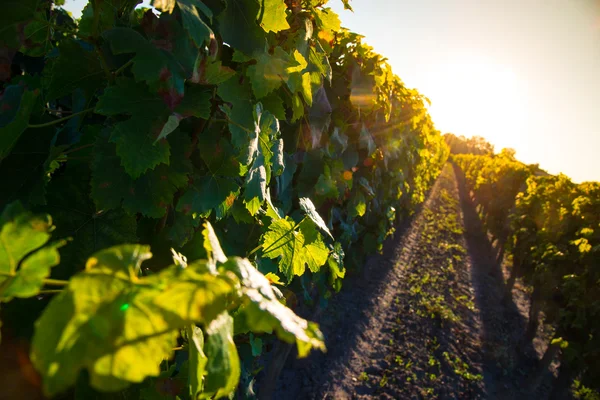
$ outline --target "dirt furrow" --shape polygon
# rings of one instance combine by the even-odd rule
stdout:
[[[528,348],[522,353],[517,352],[527,310],[527,296],[522,290],[514,297],[516,303],[502,304],[503,272],[469,195],[464,188],[464,182],[451,165],[447,165],[433,187],[428,198],[411,222],[384,246],[384,253],[370,258],[362,273],[346,278],[342,292],[333,299],[325,313],[317,317],[325,335],[329,352],[300,360],[290,357],[281,375],[273,399],[365,399],[370,398],[401,399],[512,399],[527,398],[527,377],[534,371],[539,349]],[[535,394],[535,398],[545,398],[548,385],[543,384]]]

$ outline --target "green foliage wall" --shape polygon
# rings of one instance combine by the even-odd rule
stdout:
[[[227,395],[242,381],[251,382],[256,359],[274,339],[263,333],[274,331],[281,339],[298,342],[301,356],[323,345],[317,328],[278,307],[272,293],[279,293],[289,304],[323,302],[340,288],[347,268],[359,268],[368,254],[379,250],[396,222],[419,204],[448,156],[448,148],[433,125],[421,94],[405,87],[386,62],[356,35],[340,27],[339,17],[323,1],[243,0],[154,0],[155,10],[136,9],[137,0],[92,0],[84,9],[81,19],[75,22],[55,1],[9,0],[0,17],[0,154],[2,234],[19,236],[19,259],[14,259],[15,243],[4,243],[0,255],[0,296],[4,321],[18,336],[33,337],[32,358],[48,394],[61,392],[80,379],[80,370],[88,370],[83,384],[102,390],[121,390],[133,381],[136,393],[146,390],[144,378],[176,374],[159,361],[170,357],[177,340],[188,352],[185,397]],[[160,337],[132,328],[138,324],[126,316],[143,309],[146,320],[164,328]],[[258,288],[244,274],[255,269],[281,288]],[[141,359],[132,371],[110,370],[110,362],[131,362],[133,352]],[[46,307],[44,299],[9,300],[13,297],[53,296],[50,284],[66,286]],[[40,332],[56,320],[50,347],[40,341]],[[122,344],[141,335],[149,340],[132,348]],[[167,290],[178,285],[187,286],[188,297]],[[174,297],[161,302],[150,300],[164,290]],[[288,320],[296,321],[292,333],[281,328]],[[182,308],[184,301],[193,303],[196,314]],[[268,322],[252,320],[261,310]],[[214,256],[216,236],[223,250]],[[236,344],[243,361],[237,365]]]

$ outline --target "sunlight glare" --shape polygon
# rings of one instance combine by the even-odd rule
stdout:
[[[433,103],[429,109],[436,127],[444,133],[448,132],[468,136],[476,135],[483,136],[495,145],[497,150],[515,143],[524,144],[525,136],[526,110],[525,87],[519,80],[517,75],[510,67],[484,59],[464,57],[459,61],[443,62],[429,68],[427,87],[422,88],[423,93],[426,93]]]

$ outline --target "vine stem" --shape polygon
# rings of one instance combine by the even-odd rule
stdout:
[[[180,347],[175,347],[171,350],[174,351],[179,351],[184,349],[184,347],[182,346],[178,346]]]
[[[70,115],[56,120],[45,123],[39,124],[30,124],[29,123],[28,128],[41,128],[50,126],[61,123],[77,116],[94,110],[94,107],[92,107]]]
[[[113,73],[114,76],[116,76],[123,72],[127,67],[133,64],[133,58],[131,59],[116,70]]]
[[[287,231],[265,249],[264,248],[264,252],[267,252],[269,250],[277,243],[283,238],[296,229],[306,218],[306,215],[301,221],[296,224],[290,229]],[[259,245],[251,251],[248,255],[249,256],[253,254],[259,250],[263,246]]]
[[[235,121],[232,120],[226,116],[226,118],[224,119],[215,119],[215,122],[227,122],[232,124],[249,133],[255,133],[255,132],[243,126]]]
[[[43,281],[44,285],[53,286],[66,286],[70,283],[69,282],[64,280],[50,279],[43,279]],[[0,277],[5,277],[12,278],[17,276],[17,274],[13,273],[0,271]]]
[[[44,279],[44,284],[50,286],[67,286],[69,282],[64,280],[50,279]]]
[[[62,292],[62,290],[60,289],[53,289],[51,290],[40,290],[39,294],[57,294]]]
[[[68,154],[88,148],[94,146],[94,144],[86,144],[67,151],[63,152],[64,155]]]

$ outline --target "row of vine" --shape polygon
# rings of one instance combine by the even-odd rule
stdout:
[[[504,152],[497,155],[452,155],[453,159],[464,172],[468,184],[492,221],[501,221],[502,226],[509,226],[506,246],[512,257],[512,270],[506,285],[505,300],[510,301],[516,278],[521,277],[532,289],[528,324],[524,337],[524,342],[530,342],[537,336],[540,313],[544,312],[544,322],[554,328],[540,367],[541,374],[558,354],[560,369],[554,396],[561,398],[574,380],[580,385],[597,388],[598,365],[596,361],[600,355],[600,202],[600,182],[573,183],[566,175],[547,175],[534,166],[526,166]]]
[[[4,333],[31,340],[31,360],[42,377],[44,393],[51,396],[75,387],[75,396],[85,398],[90,390],[126,391],[128,398],[149,398],[153,393],[190,398],[227,397],[237,389],[250,395],[261,355],[271,349],[275,337],[298,344],[298,355],[305,356],[311,348],[324,349],[324,341],[317,327],[291,312],[299,303],[324,303],[341,285],[347,269],[359,269],[367,255],[379,250],[399,220],[420,203],[448,156],[448,149],[427,112],[425,97],[405,86],[381,57],[358,36],[341,27],[338,16],[320,0],[153,0],[153,9],[138,8],[138,0],[90,0],[77,22],[55,0],[9,0],[0,18],[0,172],[1,176],[0,289]],[[165,393],[161,380],[180,382]]]

